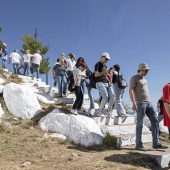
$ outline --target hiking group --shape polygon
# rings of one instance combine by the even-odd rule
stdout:
[[[67,60],[64,53],[60,54],[60,56],[57,60],[52,69],[52,74],[54,81],[54,86],[58,86],[58,97],[62,97],[67,96],[67,89],[71,92],[75,93],[76,98],[73,104],[71,112],[76,115],[78,115],[78,112],[84,110],[84,98],[85,88],[87,88],[88,93],[90,101],[90,105],[89,109],[84,112],[94,117],[95,105],[91,92],[93,88],[97,89],[101,98],[100,106],[95,116],[104,118],[107,117],[114,119],[115,118],[113,114],[114,100],[115,102],[118,116],[122,118],[122,123],[126,120],[127,116],[126,112],[123,106],[122,101],[123,95],[127,84],[123,76],[120,71],[120,67],[117,63],[112,67],[108,69],[106,64],[110,59],[110,55],[105,52],[101,55],[100,61],[95,64],[94,68],[94,72],[90,71],[83,57],[79,57],[76,62],[75,54],[69,53]],[[153,143],[153,149],[163,149],[168,148],[160,144],[159,137],[159,124],[158,117],[150,101],[149,94],[148,85],[147,81],[144,77],[148,73],[149,69],[147,63],[140,63],[137,70],[137,74],[131,77],[129,85],[129,92],[130,98],[132,102],[132,109],[137,113],[136,128],[136,145],[135,149],[139,150],[146,151],[142,143],[142,136],[143,120],[146,114],[151,122],[151,127]],[[37,80],[39,77],[39,69],[42,58],[38,49],[34,55],[30,55],[30,50],[26,50],[22,58],[18,53],[18,50],[14,50],[9,57],[9,64],[11,59],[14,71],[14,74],[19,74],[19,69],[23,67],[24,69],[23,75],[32,76],[35,70],[37,74]],[[170,84],[167,84],[164,88],[163,93],[164,113],[165,121],[164,125],[170,127]],[[2,68],[6,68],[6,63],[8,55],[7,47],[5,43],[4,43],[0,50],[0,55],[2,59]],[[108,101],[108,109],[104,112],[105,105]]]

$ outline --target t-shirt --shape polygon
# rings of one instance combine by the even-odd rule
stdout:
[[[163,102],[166,103],[164,102],[170,103],[170,84],[166,84],[163,89]],[[170,119],[166,111],[164,105],[163,107],[164,121],[164,126],[166,126],[170,128]]]
[[[78,76],[78,80],[76,86],[80,86],[81,84],[81,70],[77,69],[75,71],[74,77],[74,81],[76,81],[76,77]]]
[[[107,68],[107,66],[106,65],[101,63],[102,62],[97,62],[99,63],[96,63],[95,67],[95,71],[100,72],[102,72],[106,70]],[[104,75],[97,77],[96,78],[96,82],[99,82],[108,83],[107,76],[106,78],[107,74],[104,74]]]
[[[67,59],[67,61],[68,65],[67,70],[73,70],[73,68],[74,68],[76,63],[75,60]]]
[[[133,89],[135,100],[137,104],[142,103],[148,102],[150,101],[149,97],[148,84],[146,79],[142,76],[142,77],[138,75],[135,75],[131,77],[130,82],[130,86],[129,86],[130,88],[133,87]]]
[[[113,76],[112,79],[112,83],[115,84],[113,83],[118,82],[118,72],[115,71],[111,71]],[[119,79],[121,79],[121,73],[119,71]]]
[[[30,60],[33,55],[29,54],[24,54],[23,56],[24,62],[30,62]]]
[[[42,61],[42,56],[40,54],[36,53],[34,55],[34,59],[33,63],[40,65],[41,59]]]
[[[20,63],[21,56],[16,52],[12,52],[9,57],[10,58],[12,59],[12,63]]]
[[[160,110],[159,114],[162,115],[163,115],[163,100],[161,99],[158,100]]]
[[[60,76],[65,75],[66,71],[66,69],[63,64],[62,66],[57,63],[53,68],[54,71],[55,69],[55,74],[56,76]]]

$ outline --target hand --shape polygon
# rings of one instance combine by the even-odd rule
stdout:
[[[108,74],[110,70],[108,69],[107,69],[104,71],[106,75],[107,72]]]
[[[74,90],[75,86],[75,85],[73,85],[72,87]]]
[[[110,81],[109,83],[109,87],[111,87],[112,83]]]
[[[86,78],[86,76],[85,75],[81,75],[81,77]]]
[[[133,104],[132,109],[135,113],[137,110],[137,105],[135,104]]]

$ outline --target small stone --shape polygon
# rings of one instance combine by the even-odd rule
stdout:
[[[75,157],[79,156],[79,154],[77,153],[72,153],[72,156]]]
[[[29,127],[30,130],[34,130],[34,127]]]
[[[28,161],[21,163],[20,167],[21,166],[22,167],[26,167],[31,166],[32,163],[29,161]]]

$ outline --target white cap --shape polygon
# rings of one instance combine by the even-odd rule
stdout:
[[[107,58],[106,59],[110,60],[110,55],[106,52],[105,52],[101,55]]]
[[[4,42],[3,45],[3,46],[7,46]]]

